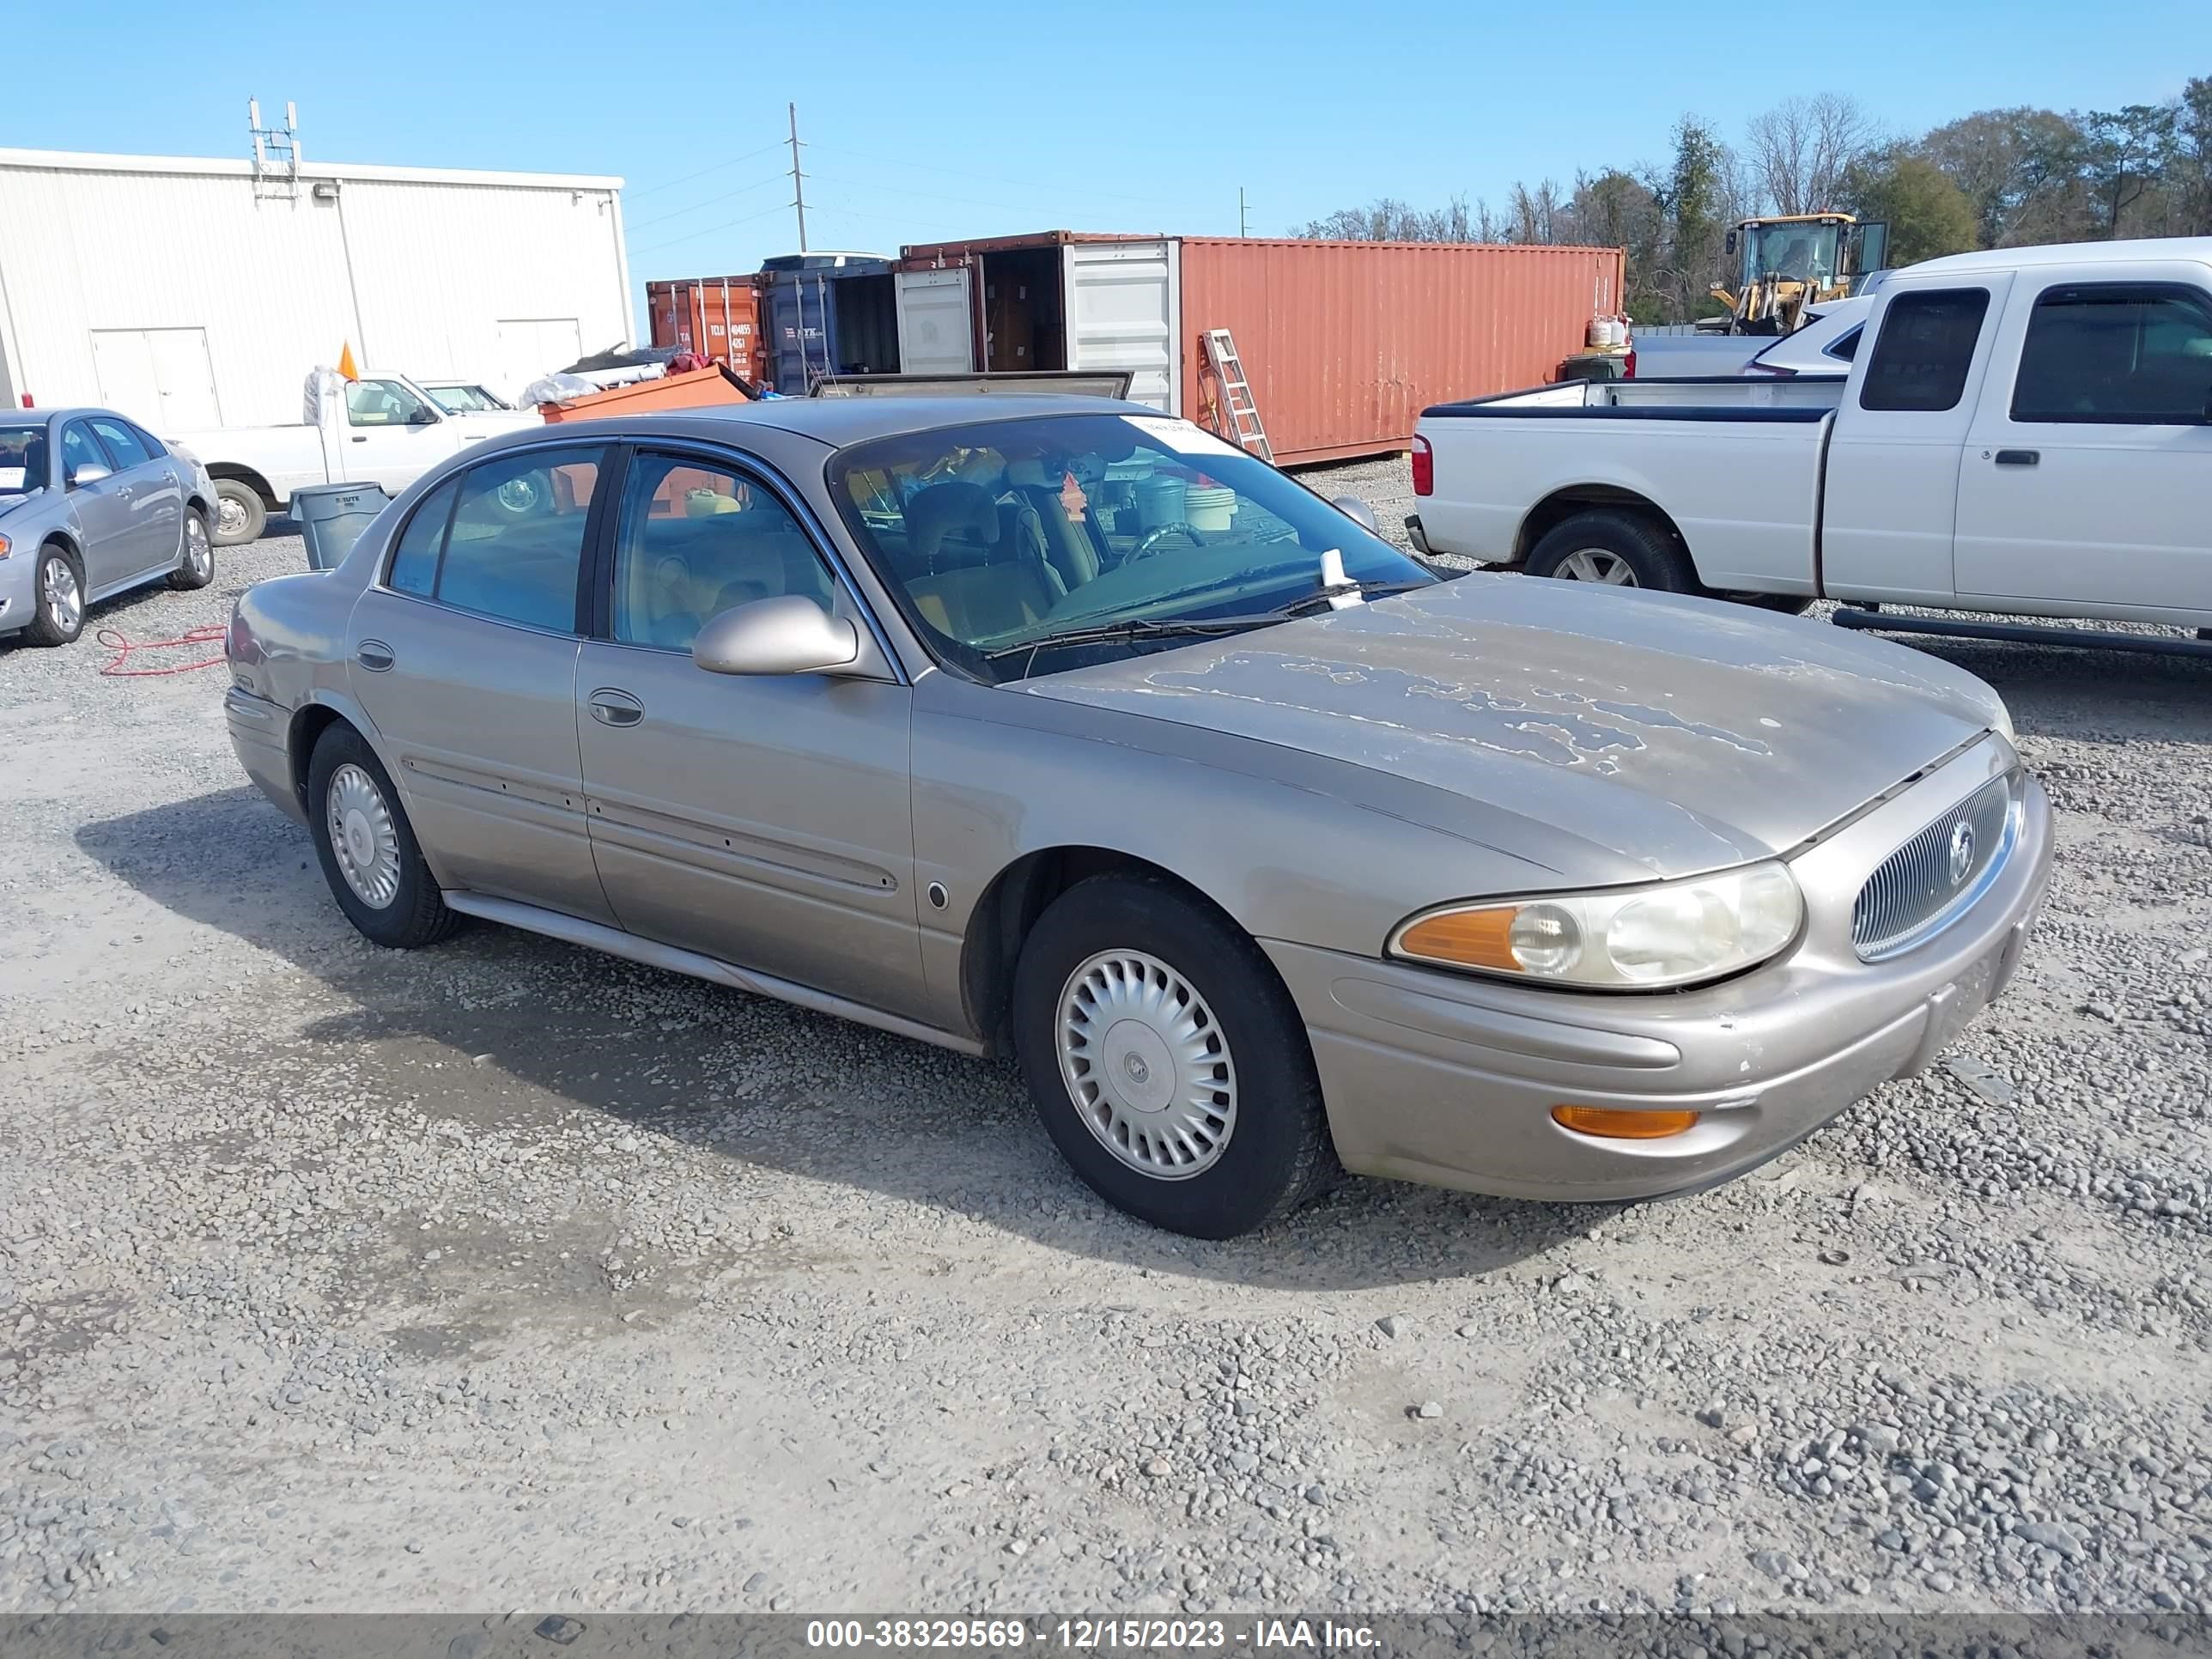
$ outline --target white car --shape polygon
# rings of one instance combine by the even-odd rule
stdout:
[[[1802,327],[1774,341],[1748,360],[1742,373],[1757,375],[1848,374],[1875,300],[1872,295],[1820,302],[1807,310]]]
[[[2212,539],[2204,504],[2212,492],[2212,236],[2003,249],[1937,259],[1900,270],[1873,298],[1847,377],[1794,375],[1698,382],[1576,382],[1429,409],[1419,422],[1413,451],[1417,545],[1532,574],[1691,593],[1750,596],[1785,609],[1821,599],[2212,629]],[[2142,649],[2198,650],[2199,641],[2108,633],[2074,639]],[[1883,616],[1881,625],[1930,632],[1992,631],[1996,624]]]
[[[219,545],[252,541],[262,533],[269,517],[286,510],[295,488],[331,483],[374,483],[392,495],[441,460],[474,441],[542,422],[535,410],[449,414],[422,384],[397,374],[368,374],[347,383],[325,371],[311,375],[303,414],[312,405],[319,418],[291,424],[162,434],[167,443],[187,450],[205,465],[219,496],[213,539]]]

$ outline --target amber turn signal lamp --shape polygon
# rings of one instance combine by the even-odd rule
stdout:
[[[1404,929],[1395,946],[1403,955],[1519,973],[1522,966],[1511,950],[1510,932],[1520,907],[1509,905],[1490,908],[1444,911],[1425,917]]]
[[[1563,1127],[1577,1133],[1599,1138],[1641,1140],[1663,1139],[1686,1132],[1698,1122],[1701,1114],[1692,1110],[1627,1110],[1563,1104],[1551,1108],[1550,1116]]]

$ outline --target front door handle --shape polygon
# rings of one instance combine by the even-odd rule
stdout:
[[[356,648],[356,659],[364,669],[374,672],[388,672],[397,660],[391,648],[380,641],[363,641]]]
[[[611,688],[602,688],[593,691],[589,697],[589,705],[592,716],[603,724],[613,726],[631,726],[641,722],[644,712],[641,703],[628,693]]]
[[[367,442],[366,434],[355,434],[350,437],[350,441],[356,444]]]
[[[1994,458],[1996,465],[2002,466],[2034,466],[2039,465],[2039,451],[2029,449],[2001,449],[1996,451]]]

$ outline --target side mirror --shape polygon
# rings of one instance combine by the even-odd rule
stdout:
[[[67,481],[68,487],[73,489],[96,483],[112,476],[112,469],[96,463],[83,463],[70,471]]]
[[[1726,233],[1724,239],[1724,255],[1732,259],[1738,250],[1738,233],[1733,229]]]
[[[852,622],[829,615],[814,601],[799,595],[785,595],[744,604],[714,616],[699,630],[691,647],[696,665],[710,672],[735,675],[789,675],[820,672],[856,665],[861,654],[860,633]]]
[[[1351,495],[1341,495],[1333,499],[1332,505],[1371,533],[1379,533],[1379,524],[1372,507],[1362,499]]]
[[[417,404],[410,416],[409,424],[416,426],[425,426],[437,422],[441,416],[428,404]]]

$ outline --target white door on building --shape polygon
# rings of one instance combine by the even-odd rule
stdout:
[[[504,382],[495,388],[511,399],[532,380],[569,367],[584,355],[578,319],[572,318],[500,319],[497,323],[500,375]]]
[[[945,270],[896,272],[894,276],[901,373],[908,374],[965,374],[975,370],[969,270],[965,265]]]
[[[209,430],[222,426],[205,331],[200,327],[97,330],[89,332],[101,404],[155,430]]]

